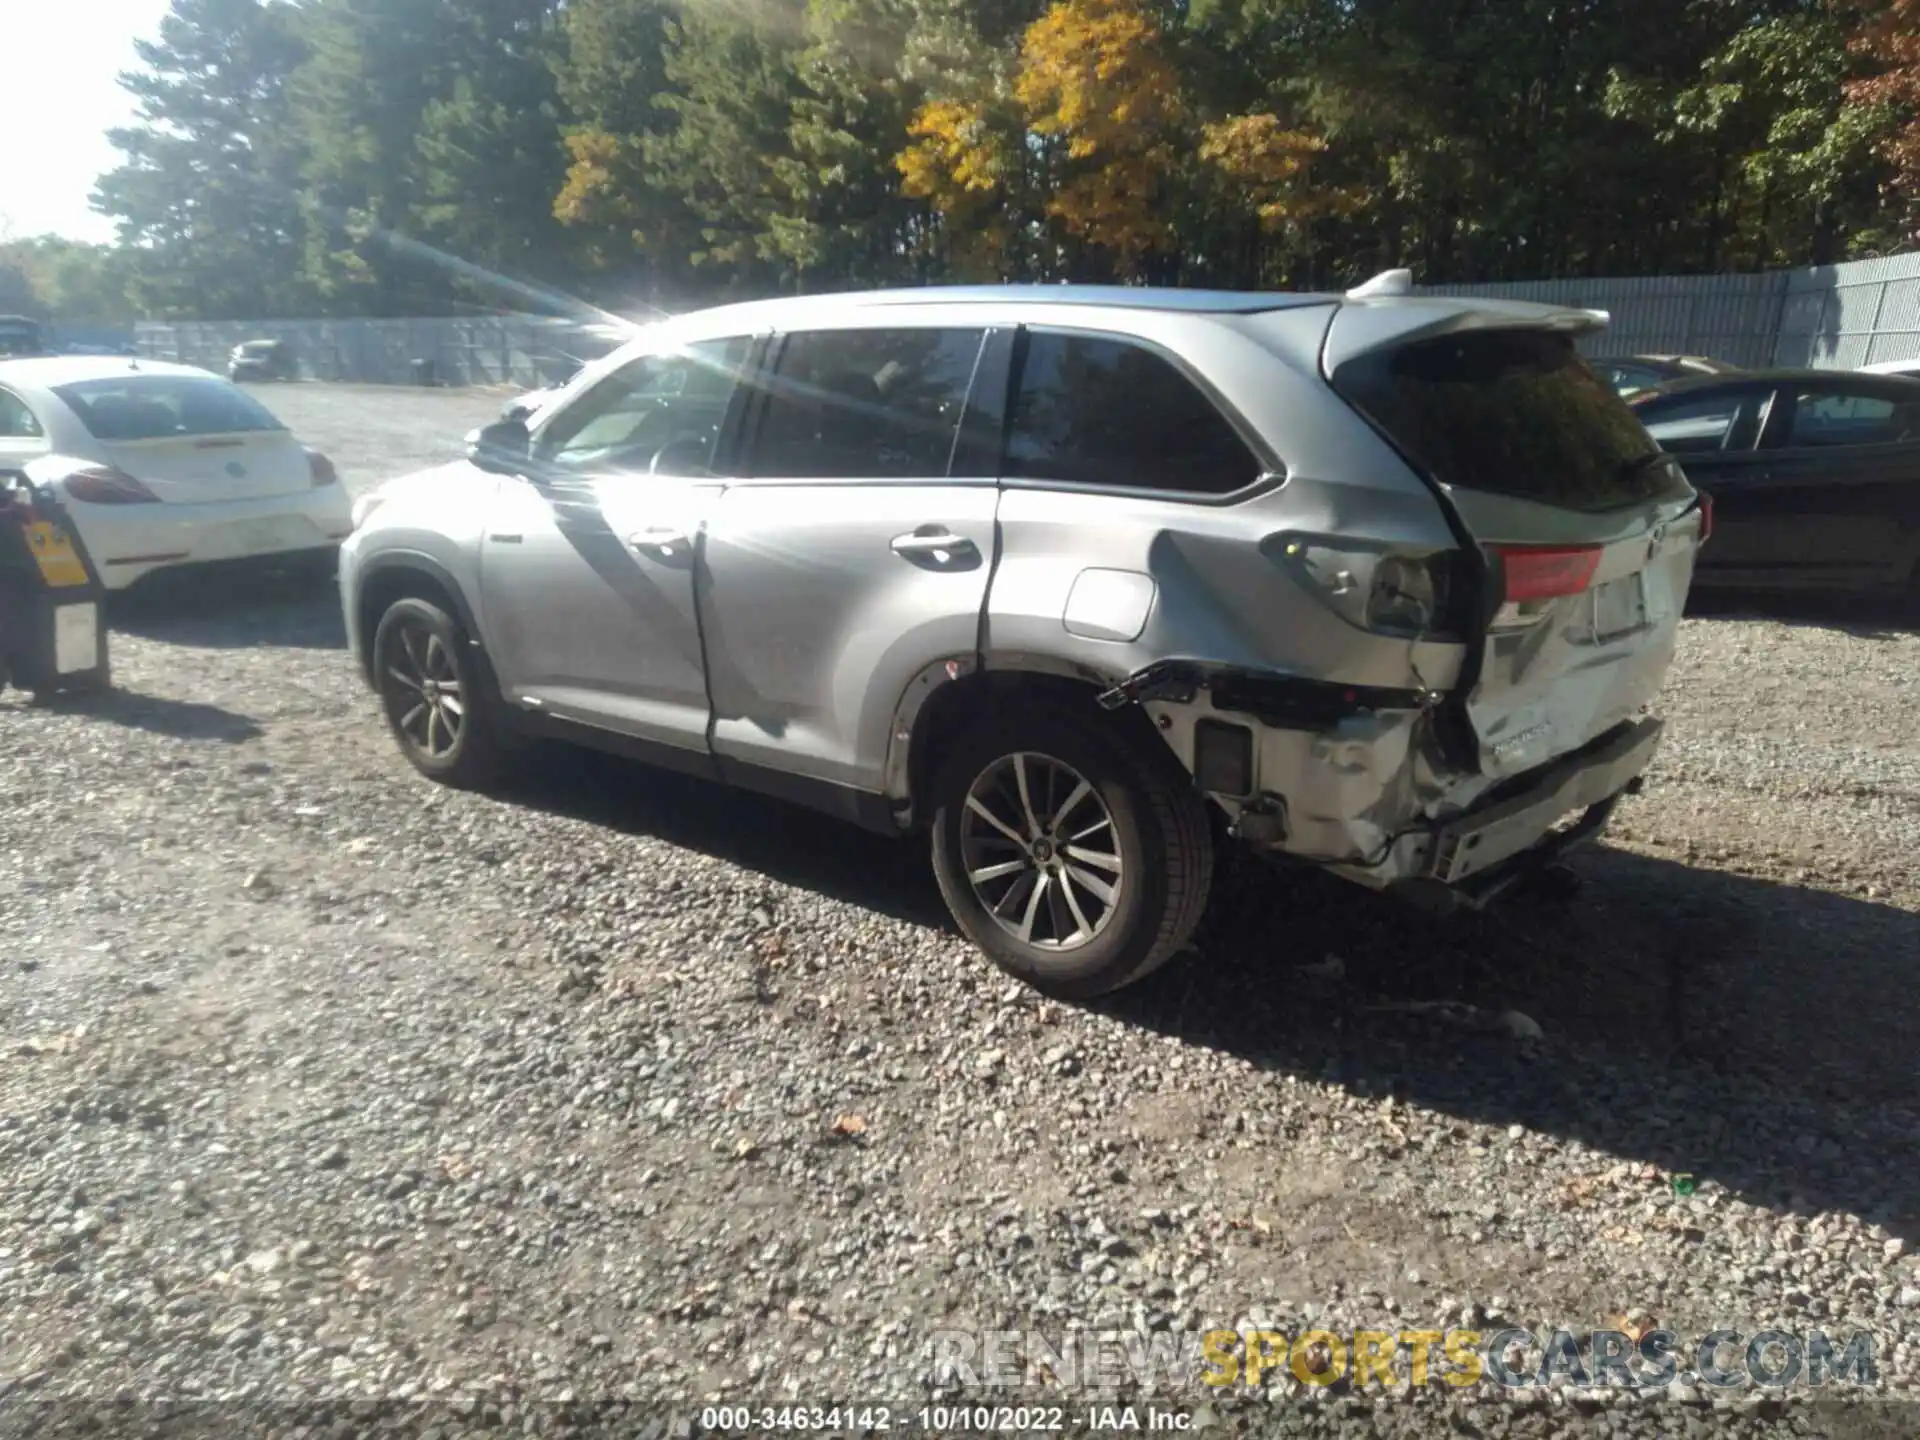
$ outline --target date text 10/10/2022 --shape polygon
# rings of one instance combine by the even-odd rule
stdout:
[[[781,1406],[719,1405],[701,1411],[695,1434],[711,1435],[819,1431],[892,1432],[933,1435],[1014,1433],[1025,1435],[1049,1432],[1112,1432],[1183,1433],[1197,1428],[1195,1415],[1187,1409],[1166,1406],[1117,1404],[993,1406],[939,1404],[905,1408],[882,1405]]]

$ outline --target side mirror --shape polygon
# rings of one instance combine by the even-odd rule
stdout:
[[[530,435],[524,420],[517,416],[498,420],[469,433],[467,437],[467,459],[478,468],[489,473],[513,475],[525,467],[530,451]]]

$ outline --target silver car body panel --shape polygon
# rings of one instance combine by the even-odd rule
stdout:
[[[662,477],[619,476],[544,486],[517,477],[502,480],[489,511],[480,561],[480,607],[486,645],[507,700],[568,720],[684,749],[706,750],[710,711],[695,597],[695,542],[721,487]]]
[[[1498,842],[1482,839],[1483,854],[1516,853],[1597,786],[1624,786],[1651,755],[1652,733],[1613,753],[1667,671],[1700,525],[1683,500],[1596,516],[1429,483],[1327,381],[1334,367],[1382,348],[1473,327],[1587,331],[1605,322],[1592,312],[1450,297],[1208,297],[1202,292],[1061,292],[1050,287],[990,287],[764,302],[675,317],[588,368],[534,418],[538,430],[632,357],[716,337],[869,326],[1055,329],[1107,335],[1153,346],[1209,389],[1269,468],[1263,480],[1230,497],[1131,492],[1003,479],[600,481],[575,498],[583,518],[571,528],[540,515],[552,502],[525,479],[493,479],[461,464],[396,483],[342,552],[343,596],[356,631],[356,576],[382,551],[430,554],[464,591],[508,702],[594,727],[887,800],[902,824],[914,818],[911,755],[930,697],[991,674],[1066,676],[1120,699],[1133,678],[1171,658],[1196,668],[1200,689],[1140,699],[1174,756],[1195,770],[1200,721],[1226,720],[1251,732],[1251,780],[1244,794],[1211,796],[1249,840],[1376,884],[1435,873],[1450,827],[1481,825],[1480,806],[1498,804]],[[1367,630],[1331,599],[1313,557],[1326,552],[1436,556],[1464,545],[1604,545],[1590,588],[1535,608],[1524,627],[1477,635],[1396,636]],[[1223,707],[1204,676],[1241,674],[1362,697],[1314,724]],[[1442,738],[1449,694],[1479,751],[1470,761]],[[687,550],[650,556],[623,542],[669,531]],[[583,534],[622,556],[618,567],[594,566]]]
[[[888,739],[902,700],[929,661],[974,652],[995,544],[996,485],[991,480],[920,482],[753,481],[729,487],[710,518],[704,539],[702,609],[714,709],[713,748],[721,756],[877,793],[884,789]],[[912,539],[954,540],[951,547],[911,548]]]

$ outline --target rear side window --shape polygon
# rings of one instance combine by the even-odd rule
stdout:
[[[1886,443],[1900,439],[1905,427],[1902,411],[1909,409],[1881,396],[1837,394],[1830,391],[1803,391],[1796,393],[1788,444],[1797,447],[1823,447]]]
[[[35,439],[43,437],[43,431],[36,418],[24,402],[12,392],[0,389],[0,439]]]
[[[758,477],[845,479],[929,478],[946,476],[985,331],[976,329],[907,328],[801,332],[786,336],[767,385],[767,398],[747,471]]]
[[[1537,331],[1483,331],[1425,341],[1351,361],[1333,374],[1332,386],[1400,449],[1441,483],[1588,512],[1615,509],[1686,491],[1674,466],[1642,463],[1656,448],[1632,409],[1582,361],[1569,337]]]
[[[130,374],[54,387],[54,393],[76,413],[93,437],[106,441],[136,441],[187,436],[204,436],[284,430],[282,423],[254,399],[226,382],[213,377]]]
[[[1222,495],[1253,485],[1265,468],[1214,403],[1168,359],[1139,345],[1109,339],[1032,330],[1008,427],[1005,472],[1009,478],[1058,481],[1104,487]]]

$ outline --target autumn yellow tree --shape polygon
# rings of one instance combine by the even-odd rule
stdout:
[[[926,200],[942,219],[953,256],[964,273],[1056,268],[1062,242],[1104,251],[1119,274],[1136,274],[1145,258],[1170,246],[1174,237],[1167,192],[1179,169],[1187,119],[1180,78],[1157,22],[1136,0],[1058,0],[1025,29],[1009,73],[986,67],[963,88],[952,85],[922,105],[909,124],[911,142],[896,160],[907,193]],[[1014,255],[1021,242],[1052,226],[1051,255]]]
[[[1909,224],[1920,224],[1920,0],[1876,0],[1852,7],[1859,24],[1850,36],[1848,48],[1871,71],[1847,86],[1848,99],[1857,106],[1886,108],[1891,122],[1879,149],[1893,169],[1893,188],[1900,194]]]
[[[1187,111],[1178,70],[1171,61],[1159,25],[1136,0],[1058,0],[1024,33],[1014,90],[1032,134],[1060,151],[1046,210],[1074,239],[1109,251],[1122,273],[1134,273],[1148,255],[1171,244],[1173,233],[1166,190],[1178,163]]]
[[[1304,183],[1313,157],[1325,148],[1324,141],[1309,132],[1287,129],[1275,115],[1265,112],[1232,116],[1203,126],[1197,156],[1239,194],[1238,198],[1270,228],[1278,229],[1321,203]]]
[[[993,123],[988,104],[978,99],[931,99],[920,106],[909,123],[910,142],[896,159],[906,195],[925,200],[940,217],[947,241],[947,259],[959,277],[969,279],[1005,279],[1015,219],[1011,199],[1013,178],[1019,167],[1018,136]]]

